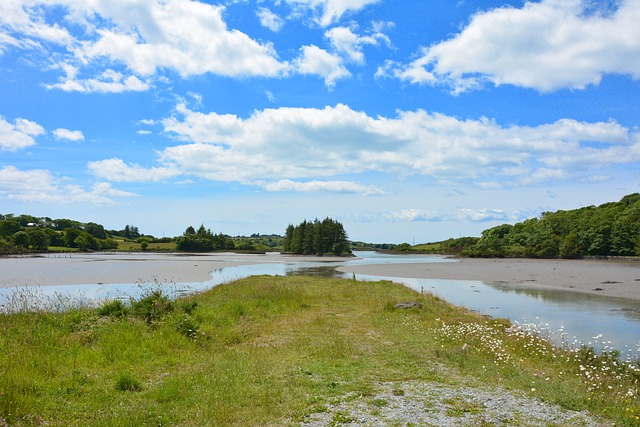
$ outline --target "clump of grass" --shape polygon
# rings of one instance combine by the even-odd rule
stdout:
[[[137,392],[142,390],[142,385],[135,377],[128,373],[122,373],[116,378],[115,385],[115,389],[119,391],[124,391]]]

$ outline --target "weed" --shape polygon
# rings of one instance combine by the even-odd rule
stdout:
[[[200,326],[196,320],[192,317],[187,314],[184,314],[177,319],[176,326],[176,330],[190,339],[195,340],[199,337],[199,333],[198,333]]]

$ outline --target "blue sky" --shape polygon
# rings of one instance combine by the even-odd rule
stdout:
[[[267,1],[109,0],[4,0],[0,7],[0,212],[99,222],[112,230],[131,224],[156,237],[180,235],[188,225],[202,225],[225,234],[283,233],[288,224],[329,216],[343,223],[351,239],[371,242],[418,243],[473,234],[498,224],[516,222],[549,211],[601,204],[640,190],[640,0],[553,0],[529,1],[467,0],[284,0]]]

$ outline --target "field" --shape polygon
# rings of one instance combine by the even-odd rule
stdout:
[[[537,405],[551,405],[564,415],[582,411],[604,425],[639,425],[638,364],[621,362],[611,352],[597,357],[592,350],[563,343],[559,349],[527,332],[542,332],[534,326],[515,327],[505,320],[487,318],[388,281],[366,282],[343,279],[257,276],[220,286],[209,291],[172,302],[157,285],[150,285],[144,297],[128,304],[108,300],[98,310],[74,306],[74,301],[50,300],[51,311],[0,314],[0,425],[95,426],[249,426],[302,425],[314,419],[325,419],[324,425],[359,425],[352,410],[357,404],[367,417],[383,418],[396,402],[408,401],[411,387],[433,387],[454,391],[445,401],[442,416],[453,420],[453,425],[530,425],[521,407],[504,418],[492,418],[485,402],[467,398],[469,388],[496,396],[518,396]],[[421,403],[428,415],[435,404],[423,396]],[[395,308],[401,302],[418,302],[423,307]],[[405,420],[384,425],[429,425]],[[9,307],[19,308],[22,295],[16,295]]]

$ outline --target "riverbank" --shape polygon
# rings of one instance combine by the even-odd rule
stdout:
[[[450,426],[506,425],[513,426],[640,426],[637,371],[612,357],[598,357],[588,351],[559,349],[500,319],[494,319],[451,305],[432,295],[419,293],[388,281],[370,282],[302,276],[276,277],[254,276],[171,302],[157,293],[147,294],[130,309],[111,301],[96,309],[82,308],[52,312],[26,312],[0,315],[0,372],[4,372],[0,384],[0,426],[128,426],[132,425],[213,426],[286,426],[297,427],[427,425]],[[415,302],[413,309],[396,308],[402,302]]]
[[[496,259],[466,258],[456,262],[442,263],[398,264],[383,264],[342,267],[338,270],[348,273],[363,274],[390,277],[454,280],[475,280],[490,283],[503,283],[518,287],[540,287],[578,291],[612,297],[632,299],[640,302],[640,262],[626,261],[592,260],[509,259]]]

